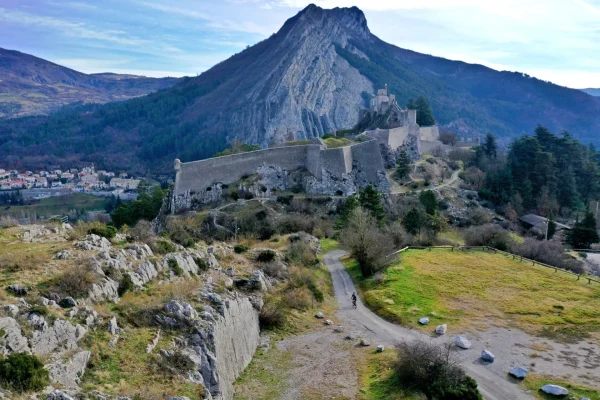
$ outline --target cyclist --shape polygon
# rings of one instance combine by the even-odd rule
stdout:
[[[355,292],[353,292],[351,297],[352,301],[352,304],[355,309],[357,306],[357,296]]]

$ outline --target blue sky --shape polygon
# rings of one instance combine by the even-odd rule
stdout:
[[[302,0],[23,0],[0,0],[0,46],[32,54],[83,72],[114,72],[158,76],[196,75],[244,48],[261,40],[276,32],[285,21],[311,2]],[[519,71],[569,87],[600,87],[600,0],[313,0],[315,4],[327,8],[356,5],[365,11],[371,30],[383,40],[416,51],[489,66],[496,69]]]

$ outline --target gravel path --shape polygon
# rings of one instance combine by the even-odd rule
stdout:
[[[384,343],[390,345],[394,345],[403,341],[419,339],[424,340],[435,340],[430,337],[414,329],[409,329],[387,322],[366,308],[359,298],[357,310],[352,308],[350,302],[350,294],[356,290],[350,277],[339,259],[346,252],[340,251],[333,251],[324,255],[324,260],[332,276],[336,298],[340,305],[339,316],[344,322],[347,327],[362,330],[368,332],[369,337],[379,341],[373,344]],[[470,359],[475,361],[462,363],[465,371],[477,381],[481,393],[488,400],[517,400],[534,398],[525,392],[516,384],[509,381],[505,371],[499,373],[488,366],[483,364],[479,360],[479,355],[483,348],[474,343],[472,349],[460,353],[466,360]],[[448,337],[436,339],[442,341],[448,341]]]

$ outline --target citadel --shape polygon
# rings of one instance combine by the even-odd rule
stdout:
[[[176,180],[170,204],[170,212],[176,213],[196,208],[202,205],[220,201],[224,190],[235,184],[257,196],[265,196],[299,187],[308,194],[348,196],[371,184],[384,194],[389,194],[391,185],[386,170],[394,167],[398,153],[404,149],[414,159],[419,158],[422,153],[440,145],[438,126],[420,127],[417,123],[417,111],[400,108],[394,95],[389,93],[387,87],[379,89],[370,101],[370,110],[364,110],[360,120],[375,121],[386,129],[377,128],[363,131],[354,138],[356,142],[343,147],[329,148],[321,138],[312,138],[309,143],[284,146],[184,163],[175,159]]]

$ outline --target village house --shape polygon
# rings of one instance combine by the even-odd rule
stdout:
[[[134,179],[114,178],[110,180],[110,187],[113,188],[119,188],[127,190],[135,190],[139,186],[140,180],[136,179]]]

